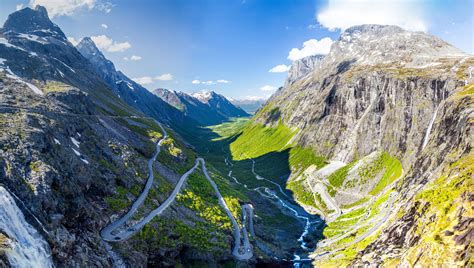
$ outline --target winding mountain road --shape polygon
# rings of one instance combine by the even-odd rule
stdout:
[[[201,163],[203,173],[213,188],[218,198],[220,206],[224,208],[233,225],[233,234],[235,242],[232,253],[235,258],[239,260],[247,260],[253,257],[253,249],[249,241],[247,230],[245,224],[248,217],[251,234],[254,235],[253,224],[253,207],[247,204],[242,206],[243,216],[243,225],[242,230],[240,230],[236,220],[229,209],[216,184],[209,175],[203,158],[197,158],[194,166],[182,175],[170,196],[158,207],[152,211],[145,217],[140,220],[133,225],[125,229],[123,227],[127,221],[131,219],[145,200],[153,183],[154,178],[153,171],[153,164],[161,150],[161,142],[167,138],[167,132],[158,121],[157,122],[164,133],[163,138],[156,144],[156,151],[148,163],[149,176],[142,192],[132,205],[128,212],[120,218],[107,226],[101,231],[101,236],[104,241],[113,242],[117,242],[125,240],[136,234],[140,230],[155,217],[160,214],[171,205],[174,200],[189,176],[198,166]],[[241,231],[243,235],[243,247],[242,242]]]
[[[309,217],[303,216],[294,208],[288,202],[288,204],[284,201],[272,190],[266,187],[262,186],[257,187],[252,189],[247,187],[248,186],[239,182],[237,178],[232,176],[232,169],[229,173],[229,177],[231,177],[237,184],[242,185],[247,189],[259,193],[263,197],[270,199],[276,199],[281,205],[284,208],[291,211],[295,218],[301,219],[306,222],[303,232],[298,240],[301,244],[301,248],[308,250],[306,243],[303,238],[308,234],[311,224],[316,223],[310,221]],[[258,175],[255,171],[255,162],[253,158],[249,158],[252,162],[252,172],[257,180],[265,180],[277,186],[278,186],[279,190],[283,195],[291,200],[288,196],[283,190],[280,185],[270,180]],[[253,229],[253,209],[254,208],[250,207],[251,211],[248,212],[251,213],[251,216],[249,224],[251,234],[255,237]],[[229,164],[225,164],[229,167],[233,167],[230,165],[232,161],[229,161]],[[243,209],[248,205],[243,205],[242,208]],[[261,191],[262,188],[264,192]],[[247,157],[249,156],[245,154]],[[249,209],[248,207],[245,209]]]
[[[246,260],[250,259],[253,255],[253,250],[251,245],[249,241],[248,235],[245,224],[246,220],[246,215],[245,211],[249,209],[252,211],[248,214],[253,215],[253,208],[249,206],[243,207],[242,205],[243,217],[243,224],[242,228],[243,238],[243,248],[241,245],[241,231],[239,228],[238,224],[227,205],[218,188],[215,182],[211,178],[208,173],[206,168],[204,159],[200,158],[199,161],[201,161],[202,166],[202,170],[206,178],[210,183],[216,193],[220,204],[225,210],[233,225],[233,232],[235,243],[234,248],[232,253],[237,259],[242,260]],[[253,221],[251,221],[252,229],[253,231]]]
[[[321,183],[317,183],[313,188],[313,193],[319,193],[320,196],[325,203],[326,204],[331,206],[335,212],[332,214],[328,215],[326,222],[331,222],[338,218],[342,213],[341,209],[339,207],[336,203],[329,195],[326,190],[326,187]]]
[[[390,218],[391,213],[393,210],[393,203],[397,193],[395,190],[394,192],[390,193],[389,197],[383,211],[379,212],[384,214],[377,223],[364,233],[354,239],[354,240],[340,248],[335,249],[331,251],[327,251],[322,253],[310,256],[315,260],[316,260],[326,255],[335,253],[363,240],[374,233],[376,231]],[[350,235],[355,231],[363,227],[360,225],[338,237],[330,239],[323,240],[318,243],[318,247],[326,247]]]
[[[101,237],[106,241],[121,241],[128,238],[134,234],[138,230],[139,222],[127,230],[120,232],[114,232],[126,223],[130,219],[131,219],[145,200],[153,183],[154,177],[153,164],[161,150],[161,144],[168,136],[166,131],[159,122],[158,124],[163,132],[163,138],[156,144],[156,148],[155,152],[148,162],[148,169],[149,175],[143,191],[139,196],[134,202],[128,212],[119,219],[107,226],[101,230]],[[183,175],[180,180],[181,183],[183,180],[184,175]],[[169,198],[160,206],[161,208]],[[189,172],[190,174],[194,169],[190,172],[188,171],[185,175]],[[195,167],[197,166],[197,162]]]

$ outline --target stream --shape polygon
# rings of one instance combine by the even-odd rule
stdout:
[[[304,240],[304,237],[309,234],[311,226],[316,223],[320,223],[320,221],[311,222],[310,218],[302,215],[295,209],[289,204],[280,198],[276,193],[276,192],[266,187],[261,186],[253,189],[248,188],[247,184],[242,184],[236,177],[232,176],[232,170],[229,170],[228,177],[232,178],[233,181],[240,185],[249,190],[256,191],[265,198],[277,200],[281,205],[283,207],[287,209],[293,213],[295,217],[304,220],[306,223],[303,231],[297,241],[304,253],[294,253],[292,262],[294,263],[293,267],[298,268],[300,267],[302,263],[310,262],[312,260],[305,256],[301,256],[306,252],[309,252],[311,249]],[[263,180],[271,182],[273,184],[277,185],[279,190],[284,196],[288,197],[288,195],[284,193],[280,185],[259,175],[255,171],[255,163],[252,158],[252,172],[255,176],[257,180]],[[225,157],[225,164],[230,168],[234,165]],[[263,189],[263,194],[259,189]]]

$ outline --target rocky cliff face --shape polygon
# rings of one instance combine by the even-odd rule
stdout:
[[[307,182],[308,191],[317,195],[315,212],[324,214],[329,225],[325,232],[326,240],[322,241],[313,257],[318,265],[358,265],[372,263],[385,264],[389,263],[404,264],[428,263],[435,258],[437,263],[467,264],[465,255],[468,251],[464,238],[473,230],[466,208],[472,187],[472,170],[466,166],[472,159],[472,90],[469,69],[474,63],[474,58],[462,52],[436,37],[420,32],[410,32],[394,26],[364,25],[347,29],[324,58],[307,74],[293,81],[292,74],[283,88],[268,101],[266,106],[258,113],[255,120],[269,127],[275,126],[280,122],[299,130],[293,140],[301,146],[310,147],[330,160],[330,165],[320,170],[308,169],[304,175],[290,180]],[[462,190],[441,200],[434,200],[441,186],[448,187],[458,182]],[[435,207],[452,204],[456,199],[459,204],[442,212]],[[446,221],[452,221],[452,227],[441,225]],[[397,162],[402,164],[398,175]],[[424,224],[429,217],[433,224]]]
[[[134,171],[125,167],[120,154],[136,157],[136,170],[145,168],[146,162],[147,143],[142,138],[118,125],[107,116],[101,117],[94,116],[97,112],[92,102],[83,92],[66,85],[44,95],[38,95],[18,78],[11,78],[4,69],[0,74],[1,126],[0,166],[1,182],[23,202],[25,214],[32,224],[39,230],[45,230],[41,233],[50,243],[55,262],[60,266],[81,265],[89,262],[94,265],[106,266],[110,263],[97,231],[108,221],[108,215],[100,212],[109,209],[103,198],[112,194],[116,186],[122,183],[128,184],[133,181]],[[108,170],[102,163],[108,163],[115,171]]]
[[[349,162],[360,156],[366,155],[376,149],[381,149],[397,151],[412,160],[412,155],[418,151],[423,139],[423,135],[438,104],[465,82],[457,76],[459,69],[467,68],[463,58],[468,56],[437,38],[425,34],[408,32],[393,26],[387,27],[372,25],[349,28],[333,46],[330,53],[321,61],[320,66],[309,75],[284,88],[266,106],[278,109],[282,120],[290,126],[298,127],[301,131],[298,137],[298,143],[314,147],[319,153],[338,160]],[[269,113],[263,113],[256,121],[265,122]]]
[[[132,239],[108,248],[101,239],[100,230],[126,211],[139,194],[147,178],[147,163],[156,148],[155,142],[164,135],[156,120],[126,104],[131,100],[143,100],[141,88],[129,89],[111,86],[109,78],[126,77],[114,71],[113,65],[102,58],[103,67],[111,73],[99,73],[90,61],[68,42],[59,27],[50,21],[44,8],[26,8],[10,15],[0,33],[0,185],[15,198],[16,206],[21,209],[26,219],[46,241],[51,251],[41,248],[34,249],[44,252],[57,267],[74,267],[87,266],[110,267],[117,252],[126,262],[141,267],[158,264],[171,266],[181,261],[178,256],[185,256],[186,260],[220,261],[230,259],[231,231],[220,222],[209,223],[190,205],[192,198],[176,202],[157,220],[150,223]],[[195,153],[168,127],[169,136],[164,142],[157,162],[152,167],[156,179],[144,204],[140,208],[138,216],[145,215],[168,197],[181,173],[194,164]],[[5,223],[15,220],[1,210],[0,266],[11,265],[8,249],[18,243],[27,243]],[[178,110],[150,94],[156,101],[151,104],[154,117],[164,121],[175,119],[169,111],[169,107],[181,114]],[[202,201],[203,206],[212,207],[212,212],[225,214],[218,205]],[[126,99],[116,95],[125,92],[131,97]],[[9,202],[12,199],[1,198],[0,203]],[[123,80],[123,87],[129,87],[128,80]],[[200,196],[202,192],[197,192],[190,197]]]
[[[304,76],[319,68],[319,65],[321,61],[324,57],[324,55],[313,55],[295,61],[291,66],[286,80],[285,82],[285,86],[287,86],[293,83]]]

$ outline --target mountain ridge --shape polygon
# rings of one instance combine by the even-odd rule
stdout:
[[[466,196],[473,188],[468,174],[473,170],[465,165],[472,160],[472,107],[473,101],[472,90],[473,80],[469,70],[474,64],[474,57],[427,33],[406,31],[396,26],[362,25],[348,28],[332,46],[330,52],[310,71],[277,91],[253,119],[253,125],[243,132],[242,137],[259,126],[270,132],[285,128],[298,130],[290,141],[328,159],[329,164],[319,171],[315,165],[302,170],[293,168],[287,186],[308,211],[324,216],[328,225],[323,232],[325,237],[311,256],[315,266],[414,265],[419,262],[424,265],[450,263],[463,266],[470,262],[463,255],[468,254],[467,241],[459,241],[451,237],[465,237],[473,227],[459,228],[465,218]],[[433,197],[454,181],[460,183],[460,190],[440,201]],[[453,222],[448,229],[437,229],[444,221]],[[443,212],[436,207],[448,204],[453,204]],[[444,243],[454,245],[449,250]],[[314,201],[307,196],[315,196]],[[431,215],[430,223],[425,223]]]
[[[232,235],[242,226],[245,248],[240,254],[252,258],[236,265],[305,265],[309,261],[316,266],[417,266],[444,265],[469,266],[474,226],[472,219],[474,104],[473,56],[467,55],[438,38],[419,32],[409,32],[395,26],[364,25],[347,28],[325,57],[315,56],[295,61],[287,81],[250,120],[241,120],[207,128],[183,112],[182,99],[192,102],[208,116],[217,115],[224,120],[234,111],[224,97],[212,92],[191,95],[158,88],[165,101],[149,92],[122,73],[103,55],[90,38],[84,38],[77,48],[67,41],[60,28],[48,19],[45,7],[23,9],[10,15],[0,35],[0,192],[5,193],[0,213],[8,219],[0,222],[0,266],[32,266],[29,258],[14,259],[11,254],[24,249],[13,245],[26,241],[56,266],[89,266],[108,267],[121,263],[143,266],[211,266],[232,265]],[[134,216],[122,231],[137,234],[120,243],[105,244],[99,231],[128,211]],[[135,231],[133,223],[163,204],[172,206],[141,229]],[[181,178],[201,161],[205,175],[204,161],[198,154],[205,156],[211,178],[193,172],[185,184]],[[143,204],[134,210],[132,204],[136,200]],[[248,217],[251,242],[246,234]],[[178,194],[175,185],[184,186]],[[166,204],[170,196],[177,200]]]
[[[214,92],[198,93],[189,94],[179,91],[158,88],[153,90],[151,92],[176,108],[184,112],[185,115],[204,125],[214,125],[228,121],[234,117],[243,117],[250,116],[245,111],[235,106],[223,96]]]
[[[182,113],[164,101],[154,95],[145,88],[128,77],[121,72],[116,70],[115,66],[111,61],[107,59],[97,47],[91,38],[85,37],[78,43],[76,47],[81,54],[91,62],[96,72],[118,96],[122,99],[129,105],[146,114],[169,124],[188,124],[192,125],[196,122],[188,121]]]
[[[69,41],[53,34],[41,36],[31,33],[19,33],[1,28],[0,34],[0,190],[14,197],[1,199],[2,207],[1,216],[9,219],[0,221],[0,266],[37,266],[32,259],[15,256],[28,256],[27,247],[18,247],[18,242],[27,244],[49,260],[42,265],[108,267],[122,263],[138,265],[183,265],[204,263],[217,266],[224,262],[233,262],[232,247],[233,231],[240,229],[230,220],[243,218],[240,204],[250,200],[246,192],[234,189],[225,176],[210,163],[205,163],[213,180],[208,180],[196,172],[190,175],[181,192],[167,209],[127,240],[113,245],[106,244],[99,232],[106,226],[128,211],[146,183],[148,191],[142,204],[133,214],[137,217],[148,214],[171,195],[183,174],[196,164],[197,151],[188,141],[196,138],[183,139],[179,134],[215,136],[208,128],[203,128],[176,109],[128,79],[103,57],[99,57],[95,63],[83,56]],[[261,217],[278,217],[276,229],[281,230],[288,226],[295,226],[277,235],[292,238],[278,240],[274,230],[255,222],[260,229],[261,243],[272,250],[250,260],[274,264],[274,256],[288,256],[298,244],[299,228],[304,228],[299,220],[274,209],[276,205],[260,196],[251,196],[265,209],[260,212]],[[29,19],[28,13],[39,19],[44,19],[44,8],[27,9],[9,16],[34,25],[35,21]],[[145,102],[144,98],[148,98],[148,107],[133,107],[135,100]],[[224,197],[217,199],[212,189],[216,184]],[[88,53],[100,56],[98,49],[92,46]],[[81,51],[92,44],[90,39],[85,39]],[[134,218],[121,227],[130,228]],[[110,69],[96,70],[100,64]],[[253,256],[248,253],[243,253],[245,259]],[[221,203],[229,204],[225,211]],[[243,242],[247,250],[250,242]]]

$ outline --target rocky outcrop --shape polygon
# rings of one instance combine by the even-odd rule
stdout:
[[[267,103],[267,107],[278,109],[281,119],[290,126],[300,128],[300,133],[297,139],[300,144],[313,147],[321,154],[341,161],[350,162],[358,156],[364,156],[376,150],[386,150],[405,160],[404,164],[414,160],[414,156],[420,149],[424,133],[438,104],[464,83],[457,75],[461,69],[466,68],[466,55],[443,41],[423,33],[408,32],[394,26],[367,25],[348,29],[332,47],[331,51],[320,63],[318,70],[283,88]],[[262,112],[255,120],[263,123],[267,122],[270,115]]]
[[[422,265],[455,263],[459,265],[468,265],[464,256],[470,252],[465,243],[472,230],[467,205],[472,186],[468,178],[472,176],[472,169],[466,168],[472,160],[472,85],[465,86],[473,81],[469,79],[469,67],[474,65],[474,57],[464,53],[440,39],[425,33],[407,31],[395,26],[364,25],[348,28],[332,46],[330,51],[311,72],[287,83],[267,103],[257,114],[255,121],[272,127],[280,122],[300,130],[293,140],[301,146],[314,148],[316,152],[335,162],[340,161],[347,163],[346,170],[340,169],[335,176],[317,181],[332,191],[336,199],[343,197],[348,215],[338,217],[329,232],[324,232],[328,236],[320,246],[325,249],[314,253],[315,265],[351,265],[356,266],[378,264]],[[368,195],[363,191],[359,192],[344,188],[351,178],[351,171],[358,169],[358,179],[363,174],[372,183],[379,183],[386,175],[376,175],[380,168],[379,164],[361,169],[358,161],[377,151],[384,151],[402,163],[403,172],[397,183],[386,185],[380,195]],[[459,185],[459,190],[437,201],[442,188],[449,189],[454,185]],[[347,198],[348,194],[355,196],[351,206]],[[340,186],[332,181],[343,179]],[[449,206],[444,210],[438,210],[439,206]],[[444,227],[443,222],[451,222]]]
[[[289,69],[287,78],[285,82],[285,87],[286,87],[292,84],[299,79],[307,75],[315,70],[317,70],[321,61],[324,57],[324,55],[313,55],[294,61]]]
[[[162,137],[162,131],[153,119],[127,104],[131,100],[140,100],[149,97],[159,101],[147,104],[155,105],[152,116],[166,122],[180,123],[179,118],[185,118],[179,111],[153,95],[140,95],[143,90],[124,89],[109,86],[111,81],[105,79],[81,53],[67,41],[57,25],[48,20],[45,8],[39,7],[34,10],[25,8],[10,15],[0,33],[0,183],[16,200],[28,223],[34,226],[50,247],[53,262],[56,267],[112,267],[113,256],[100,237],[100,230],[126,209],[145,183],[147,162],[156,147],[153,141]],[[173,222],[164,228],[161,221],[154,222],[148,233],[144,231],[131,240],[113,247],[127,262],[139,267],[162,262],[171,265],[177,264],[183,251],[191,252],[187,260],[198,258],[207,262],[231,258],[225,246],[232,237],[214,224],[203,225],[203,219],[195,212],[177,203],[172,205]],[[189,169],[188,164],[194,162],[195,153],[172,133],[166,142],[170,145],[163,147],[160,159],[173,174]],[[152,197],[141,208],[142,215],[164,200],[173,184],[160,175],[159,187],[154,185]],[[204,240],[195,238],[211,234],[220,239],[205,239],[206,250],[197,246]],[[161,227],[166,229],[167,239],[165,245],[155,230]],[[162,104],[176,112],[181,117],[172,117],[172,112],[160,113]],[[0,266],[12,265],[1,253]],[[130,93],[130,100],[117,96],[118,91]],[[199,236],[190,228],[198,224]],[[122,86],[129,87],[128,80],[124,80]],[[123,77],[118,72],[109,77]],[[157,178],[161,169],[154,169]],[[106,63],[103,68],[114,66]]]
[[[429,144],[418,157],[412,166],[412,171],[407,174],[397,189],[402,195],[399,201],[399,210],[394,212],[390,221],[375,240],[359,253],[352,264],[356,266],[371,264],[388,265],[420,266],[441,265],[469,266],[474,227],[474,223],[470,211],[472,205],[473,173],[473,122],[474,114],[472,110],[474,99],[472,91],[473,83],[470,87],[454,94],[441,104],[439,115],[432,132]]]
[[[88,60],[83,57],[66,38],[60,28],[49,20],[46,10],[42,7],[38,7],[34,10],[29,8],[25,8],[9,15],[4,25],[0,30],[0,53],[2,60],[0,65],[7,66],[10,71],[16,75],[22,77],[29,79],[35,79],[40,81],[53,80],[62,82],[76,87],[86,92],[92,93],[103,94],[103,82],[94,72]]]

